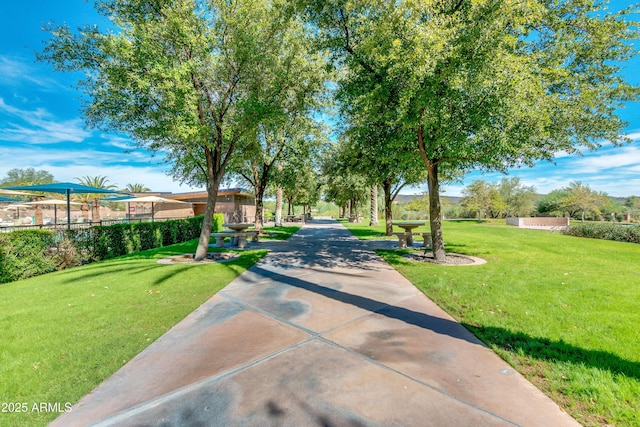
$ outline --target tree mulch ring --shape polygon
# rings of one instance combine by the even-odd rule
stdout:
[[[235,259],[239,257],[240,255],[236,253],[222,252],[208,252],[204,260],[200,261],[194,261],[195,254],[193,253],[178,255],[165,258],[158,260],[158,264],[191,264],[198,265],[207,263],[218,262],[227,262]]]
[[[416,261],[433,263],[435,264],[449,266],[462,266],[481,265],[486,263],[486,260],[476,257],[453,253],[446,253],[446,260],[443,262],[436,261],[432,252],[421,253],[412,253],[404,255],[406,257]]]

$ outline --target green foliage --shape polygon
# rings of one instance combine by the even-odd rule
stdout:
[[[637,99],[640,88],[627,82],[620,70],[624,62],[637,54],[633,42],[638,33],[636,24],[630,20],[631,8],[618,13],[605,13],[606,2],[590,2],[582,0],[552,1],[431,1],[373,2],[362,0],[307,0],[306,12],[316,25],[320,39],[336,58],[336,67],[343,67],[338,83],[341,100],[348,103],[348,119],[356,123],[392,130],[392,138],[371,138],[371,143],[382,145],[381,151],[419,153],[428,172],[432,236],[437,259],[445,257],[438,201],[440,172],[476,169],[499,170],[544,159],[551,160],[558,151],[574,152],[583,147],[598,148],[604,140],[617,144],[629,139],[622,136],[624,124],[617,112],[624,102]],[[408,133],[407,137],[397,138],[397,128]]]
[[[611,223],[593,223],[584,222],[570,225],[563,233],[572,236],[599,239],[625,242],[640,243],[640,226],[634,225],[622,225]]]
[[[45,170],[37,170],[33,168],[20,169],[12,169],[7,172],[7,176],[0,180],[0,187],[22,186],[41,184],[46,184],[55,182],[53,175]]]
[[[124,0],[105,0],[95,2],[98,12],[108,18],[112,27],[105,31],[91,25],[75,32],[69,26],[50,24],[46,29],[53,35],[37,58],[51,63],[56,70],[79,73],[83,78],[80,84],[85,96],[85,117],[90,126],[127,133],[141,146],[154,152],[161,151],[172,167],[171,174],[181,181],[191,184],[206,184],[209,194],[196,259],[202,259],[206,254],[215,202],[212,193],[218,187],[231,160],[246,148],[258,124],[279,122],[286,113],[286,106],[291,106],[315,77],[305,55],[298,48],[312,30],[297,18],[289,2],[280,0],[242,0],[238,1],[210,0],[161,1],[152,3]]]
[[[528,216],[532,214],[535,209],[534,205],[535,191],[534,187],[524,186],[518,177],[507,178],[505,177],[498,183],[488,183],[482,180],[477,180],[463,190],[464,196],[460,203],[468,211],[466,216],[473,217],[485,218],[489,217],[493,218],[515,216]]]
[[[86,229],[77,229],[67,230],[58,235],[54,231],[38,230],[18,231],[0,234],[0,284],[42,274],[84,263],[108,259],[149,249],[180,243],[198,237],[202,226],[203,216],[196,217],[162,222],[116,224],[109,226],[97,226]]]
[[[549,214],[562,215],[566,213],[571,217],[584,220],[588,218],[595,219],[599,219],[603,213],[612,213],[616,208],[606,193],[593,191],[589,186],[576,181],[570,183],[567,187],[553,191],[539,200],[537,204],[537,209],[540,214]]]
[[[57,270],[57,266],[55,254],[50,251],[54,248],[54,241],[55,233],[51,231],[41,230],[25,230],[0,234],[0,283],[4,283],[26,278],[50,272]]]
[[[218,213],[213,215],[213,219],[212,232],[222,232],[224,228],[223,223],[224,225],[224,214],[220,213]]]

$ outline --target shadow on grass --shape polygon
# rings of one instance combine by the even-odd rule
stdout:
[[[523,333],[510,331],[503,328],[475,326],[463,323],[463,325],[488,345],[517,354],[523,354],[530,358],[542,361],[553,362],[564,362],[608,371],[615,375],[621,375],[640,380],[640,363],[626,360],[614,354],[604,351],[583,349],[567,343],[561,340],[557,341],[539,337],[533,337]]]
[[[118,274],[123,276],[123,280],[130,280],[142,275],[147,275],[151,279],[150,284],[159,285],[167,282],[192,268],[199,268],[205,266],[211,267],[215,266],[225,269],[233,270],[235,276],[240,274],[267,254],[267,250],[242,251],[239,258],[225,263],[181,264],[164,265],[156,264],[156,260],[165,256],[177,255],[196,251],[194,246],[190,252],[190,245],[180,246],[177,251],[175,246],[150,250],[90,264],[77,268],[72,268],[58,272],[59,276],[68,277],[64,285],[69,285],[89,279],[96,280],[103,276]]]
[[[348,229],[354,236],[358,238],[379,237],[386,236],[386,234],[369,228],[348,228]]]

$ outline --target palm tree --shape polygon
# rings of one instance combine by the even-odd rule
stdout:
[[[152,191],[148,188],[144,184],[138,183],[132,184],[130,183],[126,185],[126,186],[123,190],[124,192],[133,193],[142,193]]]
[[[97,194],[80,194],[76,198],[84,204],[81,207],[84,219],[88,219],[89,202],[93,202],[92,221],[95,222],[100,222],[100,210],[99,212],[100,204],[99,199]],[[109,181],[107,177],[103,176],[85,176],[81,178],[74,178],[81,184],[87,186],[106,189],[116,189],[116,184],[108,184]]]

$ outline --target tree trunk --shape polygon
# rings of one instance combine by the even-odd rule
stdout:
[[[384,194],[385,208],[385,217],[386,235],[390,236],[393,230],[392,220],[392,203],[391,186],[391,182],[385,181],[382,185]]]
[[[427,179],[428,183],[430,216],[430,227],[433,252],[435,260],[443,263],[446,259],[442,230],[441,217],[441,209],[439,193],[438,161],[428,157],[426,150],[424,138],[424,130],[422,124],[418,127],[417,135],[419,150],[428,173]]]
[[[277,227],[281,227],[282,225],[282,220],[283,198],[283,190],[281,186],[276,187],[276,198],[275,215],[275,219],[274,219],[276,228]]]
[[[96,224],[100,222],[100,200],[98,199],[94,199],[92,205],[92,222]]]
[[[263,229],[263,217],[264,209],[263,200],[264,188],[260,188],[256,193],[256,198],[255,202],[256,210],[255,225],[255,229],[259,231]]]
[[[43,217],[43,209],[42,205],[35,205],[35,209],[34,216],[35,222],[33,222],[37,225],[43,225],[44,222]]]
[[[282,220],[283,198],[283,190],[282,186],[278,185],[276,189],[276,195],[275,218],[275,227],[282,227]],[[277,167],[279,172],[281,172],[283,168],[281,161],[278,161],[278,165]]]
[[[441,209],[439,193],[438,163],[432,162],[427,165],[428,175],[429,203],[430,211],[430,227],[432,239],[432,246],[435,260],[439,262],[444,262],[446,259],[442,230],[441,217]]]
[[[377,185],[372,185],[370,193],[370,226],[379,226],[378,213],[378,202],[377,204],[378,196],[378,189]]]
[[[200,261],[204,260],[207,254],[210,241],[213,222],[213,215],[215,211],[215,206],[217,198],[218,189],[218,185],[209,183],[207,186],[207,202],[204,215],[203,223],[194,260],[195,261]]]
[[[83,202],[80,208],[81,208],[81,214],[84,220],[88,221],[89,217],[89,213],[90,207],[88,203],[89,202]]]
[[[204,152],[206,160],[207,176],[207,202],[204,215],[203,223],[194,259],[194,261],[201,261],[205,259],[208,251],[211,235],[216,202],[220,182],[224,173],[224,166],[222,165],[218,156],[214,160],[214,156],[210,149],[205,148]]]
[[[263,200],[265,191],[267,186],[267,182],[266,178],[268,174],[268,168],[265,172],[263,169],[262,177],[259,177],[257,173],[253,175],[256,179],[255,194],[256,199],[255,200],[256,211],[255,224],[255,230],[261,231],[263,227],[263,223],[264,205]]]

